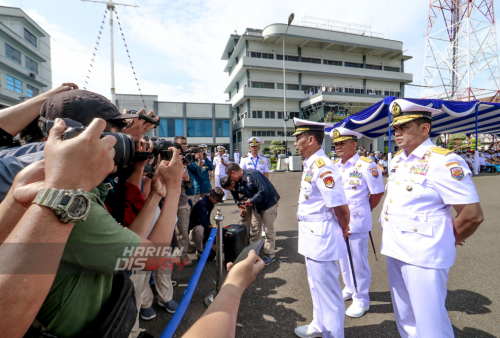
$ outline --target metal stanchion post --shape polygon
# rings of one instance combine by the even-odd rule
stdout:
[[[204,302],[207,307],[209,307],[220,290],[223,282],[223,224],[224,216],[222,216],[220,206],[217,210],[216,216],[213,217],[216,222],[217,231],[216,238],[216,279],[215,283],[216,285],[216,289],[212,291],[204,298]]]

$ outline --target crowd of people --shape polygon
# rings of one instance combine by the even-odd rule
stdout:
[[[215,204],[224,202],[226,193],[220,186],[220,178],[240,171],[236,163],[229,163],[229,155],[221,145],[217,149],[218,153],[211,162],[207,146],[188,147],[188,139],[179,135],[171,142],[146,136],[160,121],[153,111],[120,112],[109,100],[98,94],[80,89],[74,83],[66,83],[18,105],[0,111],[0,258],[3,271],[0,275],[0,310],[2,335],[10,337],[38,337],[42,334],[55,337],[152,337],[139,328],[139,317],[149,321],[156,316],[152,306],[153,296],[150,283],[152,269],[159,306],[174,314],[178,305],[173,299],[175,282],[171,279],[174,264],[180,267],[194,265],[187,255],[193,249],[201,253],[206,245],[207,233],[214,226],[210,216]],[[251,252],[244,261],[235,265],[228,264],[228,277],[209,310],[184,336],[189,337],[234,335],[237,307],[242,293],[270,259]],[[237,183],[237,187],[244,186],[246,202],[240,213],[251,221],[252,212],[257,221],[271,206],[261,186]],[[209,334],[203,333],[206,320],[216,317],[220,326]],[[273,228],[271,224],[266,228],[269,241],[273,241]],[[267,168],[257,155],[257,165],[267,174]],[[230,316],[220,315],[220,309],[232,309]],[[242,162],[254,157],[250,155],[242,157]],[[273,251],[274,242],[266,245]],[[255,142],[249,149],[260,147]],[[275,205],[279,198],[275,192]]]

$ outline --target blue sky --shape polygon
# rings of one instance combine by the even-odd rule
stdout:
[[[421,83],[428,11],[428,1],[420,0],[306,0],[208,0],[120,0],[118,2],[141,6],[137,8],[116,6],[143,94],[157,94],[162,101],[201,102],[224,102],[228,97],[223,92],[228,75],[223,72],[224,62],[220,59],[229,35],[235,31],[242,34],[246,28],[262,28],[273,23],[285,23],[291,11],[295,13],[295,24],[306,15],[372,26],[372,31],[383,33],[386,38],[403,41],[405,53],[414,57],[405,63],[405,71],[413,73],[415,85]],[[0,0],[0,5],[20,7],[46,30],[51,36],[53,84],[72,81],[83,87],[106,5],[73,0]],[[108,13],[88,88],[109,97],[110,79],[109,17]],[[137,88],[118,29],[115,17],[115,51],[116,93],[138,94]],[[420,97],[420,88],[406,86],[406,97]]]

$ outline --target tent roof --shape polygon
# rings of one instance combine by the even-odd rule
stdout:
[[[441,134],[452,133],[458,133],[471,134],[476,132],[476,121],[475,108],[478,104],[478,133],[496,134],[500,134],[500,104],[496,103],[488,103],[480,101],[463,102],[425,99],[408,99],[404,99],[414,103],[443,110],[440,114],[433,116],[431,137],[436,137]],[[362,133],[365,137],[372,138],[376,138],[388,135],[388,124],[389,106],[398,97],[388,96],[381,101],[347,118],[331,127],[325,130],[329,131],[337,127],[342,127]]]

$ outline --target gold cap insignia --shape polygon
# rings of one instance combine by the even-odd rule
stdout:
[[[398,103],[394,103],[392,109],[391,113],[393,116],[397,116],[401,114],[401,108]]]
[[[336,128],[333,133],[333,138],[335,139],[340,137],[340,133]]]

